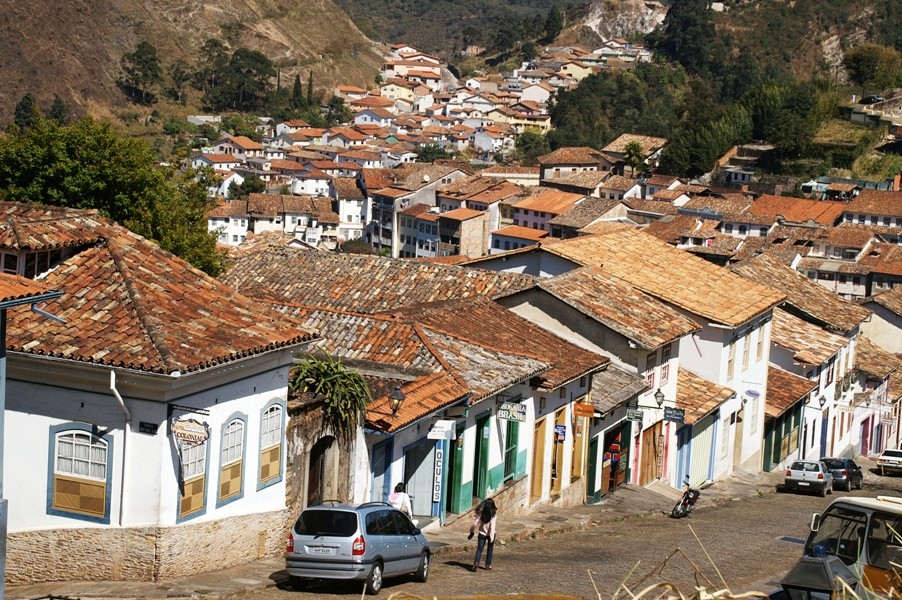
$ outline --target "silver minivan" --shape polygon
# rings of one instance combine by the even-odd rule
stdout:
[[[385,503],[372,502],[358,505],[331,503],[321,504],[304,509],[288,534],[286,553],[286,568],[293,587],[300,587],[306,579],[326,579],[365,580],[367,594],[376,594],[381,590],[384,578],[413,574],[415,580],[423,582],[427,580],[431,554],[428,542],[421,532],[405,514]]]

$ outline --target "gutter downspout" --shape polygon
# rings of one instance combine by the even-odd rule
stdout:
[[[132,415],[116,387],[116,372],[111,370],[110,373],[110,388],[113,394],[119,403],[125,415],[125,422],[122,459],[120,495],[119,520],[119,526],[123,527],[125,485],[126,463],[126,453],[128,446],[128,433],[131,427]]]

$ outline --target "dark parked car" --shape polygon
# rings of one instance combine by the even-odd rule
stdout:
[[[863,97],[860,101],[860,104],[866,105],[883,102],[885,97],[877,95],[871,95]]]
[[[844,458],[824,457],[821,460],[831,472],[834,488],[850,491],[853,486],[857,489],[862,489],[863,477],[862,470],[852,459]]]
[[[822,461],[795,461],[786,472],[784,484],[784,489],[788,491],[815,491],[822,497],[833,491],[833,481],[831,472]]]
[[[333,503],[313,506],[304,509],[289,532],[286,553],[286,568],[293,586],[298,587],[308,578],[320,579],[365,580],[367,594],[378,594],[385,578],[412,574],[417,581],[423,582],[427,580],[431,554],[428,542],[421,532],[406,515],[386,503],[371,502],[359,505]]]

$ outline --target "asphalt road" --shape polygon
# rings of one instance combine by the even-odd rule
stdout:
[[[493,571],[470,572],[471,554],[439,554],[434,560],[428,582],[423,584],[404,579],[388,580],[379,597],[399,592],[426,598],[482,594],[550,594],[592,598],[612,598],[623,583],[635,593],[654,583],[674,583],[683,594],[691,594],[696,586],[717,589],[729,588],[733,593],[779,589],[779,581],[799,557],[812,513],[820,511],[834,498],[846,492],[837,492],[823,499],[817,496],[777,493],[739,500],[698,510],[685,519],[673,520],[665,516],[634,518],[584,531],[496,546]],[[286,585],[242,594],[241,599],[346,599],[361,594],[363,583],[312,582],[300,591]],[[870,475],[863,491],[853,491],[851,495],[900,495],[902,478]],[[699,505],[704,506],[704,494]]]

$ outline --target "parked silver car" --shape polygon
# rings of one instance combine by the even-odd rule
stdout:
[[[381,589],[385,578],[412,574],[417,581],[423,582],[427,580],[431,556],[429,544],[421,532],[406,515],[386,503],[376,502],[354,505],[329,502],[304,509],[288,534],[286,553],[286,569],[294,587],[301,587],[305,579],[365,580],[367,594],[377,594]]]
[[[784,490],[805,491],[817,491],[822,498],[828,493],[833,493],[833,480],[831,472],[822,461],[794,461],[786,472],[784,484]]]

